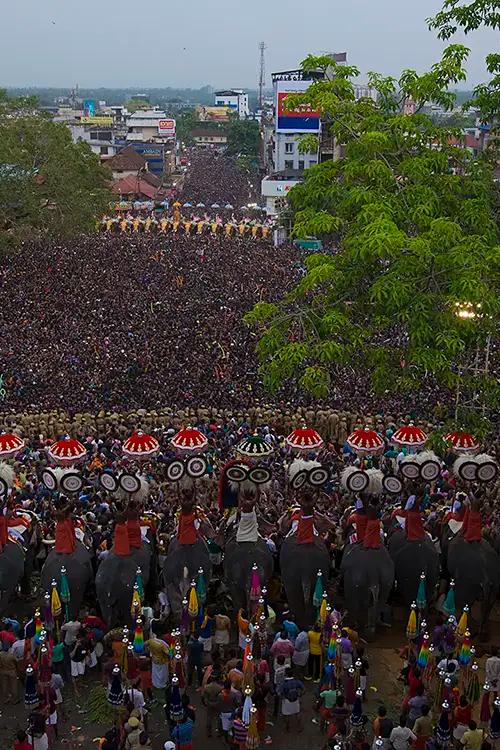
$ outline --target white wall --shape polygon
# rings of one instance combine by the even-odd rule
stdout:
[[[291,133],[283,133],[277,132],[275,136],[274,163],[275,171],[279,172],[289,168],[295,169],[308,168],[318,162],[318,152],[300,153],[298,147],[298,135]]]

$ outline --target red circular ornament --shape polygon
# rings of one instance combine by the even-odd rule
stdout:
[[[202,451],[206,449],[208,444],[208,440],[204,434],[200,430],[188,426],[188,427],[180,430],[171,440],[171,446],[179,451],[192,452]]]
[[[87,451],[81,442],[75,439],[67,437],[54,442],[48,449],[48,454],[52,460],[60,465],[69,465],[84,459],[87,455]]]
[[[122,449],[124,454],[131,458],[137,459],[146,458],[155,454],[159,449],[159,443],[153,436],[138,430],[130,436],[124,443]]]
[[[468,433],[461,431],[455,431],[447,434],[444,438],[446,442],[450,443],[453,449],[457,453],[467,453],[476,451],[480,447],[475,437]]]
[[[294,430],[287,436],[285,441],[288,446],[295,450],[307,452],[308,451],[317,450],[323,446],[323,440],[317,431],[311,428],[301,427]]]
[[[419,447],[423,446],[427,442],[428,436],[421,428],[415,426],[410,422],[411,424],[400,427],[392,436],[391,441],[400,445]]]
[[[18,453],[25,446],[24,440],[15,434],[11,433],[4,433],[0,435],[0,458],[6,458],[11,457]]]
[[[363,429],[357,429],[347,437],[347,444],[357,453],[374,453],[384,448],[384,441],[375,430],[365,428]]]

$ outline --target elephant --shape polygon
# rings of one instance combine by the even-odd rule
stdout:
[[[356,621],[358,626],[368,640],[373,639],[377,623],[379,622],[393,585],[395,572],[394,563],[386,547],[382,545],[380,535],[380,522],[376,516],[376,510],[368,507],[366,528],[363,540],[345,546],[343,553],[340,570],[343,581],[346,605],[350,614]]]
[[[41,576],[41,587],[44,592],[51,592],[52,582],[55,578],[60,591],[61,569],[65,568],[70,590],[69,612],[71,619],[77,619],[85,593],[93,580],[92,556],[88,549],[81,541],[77,540],[75,551],[69,554],[61,553],[51,550],[43,566]]]
[[[101,561],[97,570],[95,581],[96,594],[103,618],[109,627],[127,624],[129,627],[134,623],[131,611],[134,588],[138,572],[140,572],[144,589],[148,586],[151,576],[155,574],[156,558],[151,526],[144,526],[145,536],[138,518],[138,513],[135,508],[127,512],[128,517],[126,523],[123,515],[117,514],[113,547],[106,557]]]
[[[317,532],[331,531],[333,524],[314,510],[315,492],[312,488],[303,487],[299,499],[299,506],[284,515],[279,521],[280,529],[285,536],[280,553],[280,568],[288,603],[294,613],[299,626],[311,626],[315,619],[313,604],[313,595],[319,571],[321,571],[323,588],[327,586],[331,564],[330,556],[326,545]]]
[[[207,588],[212,574],[212,566],[208,547],[203,537],[215,537],[215,531],[200,509],[196,509],[193,489],[183,488],[180,501],[181,506],[177,532],[171,539],[163,565],[163,581],[174,617],[179,623],[182,613],[182,602],[188,591],[191,581],[196,578],[200,569],[202,569]]]
[[[468,541],[463,535],[458,535],[449,544],[447,560],[448,571],[455,582],[455,598],[457,610],[463,609],[466,604],[470,606],[470,628],[473,635],[485,633],[490,614],[499,591],[500,583],[500,556],[490,544],[484,539],[477,541]],[[475,604],[479,605],[479,615],[475,617],[476,609]]]
[[[252,608],[250,594],[253,565],[256,564],[261,588],[266,586],[274,570],[274,559],[266,542],[259,532],[268,532],[275,528],[256,514],[255,506],[259,489],[248,484],[241,487],[238,493],[238,507],[233,513],[222,525],[218,532],[220,544],[224,547],[224,580],[230,592],[235,612],[241,609],[251,612]]]
[[[422,572],[425,574],[425,581],[427,601],[432,601],[439,580],[440,564],[439,553],[431,539],[426,535],[422,539],[409,540],[401,528],[388,536],[388,551],[394,564],[397,589],[400,593],[406,605],[410,606],[416,598]]]
[[[36,553],[40,541],[39,524],[35,514],[24,510],[17,510],[7,517],[7,523],[9,534],[7,540],[0,553],[0,615],[6,611],[11,597],[19,584],[23,595],[29,595],[31,574]]]

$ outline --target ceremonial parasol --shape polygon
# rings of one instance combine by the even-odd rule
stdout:
[[[65,437],[52,444],[48,450],[49,457],[55,462],[61,465],[68,465],[79,461],[86,457],[87,452],[82,443],[75,439],[69,437]]]
[[[0,458],[6,458],[11,457],[18,453],[25,445],[24,440],[18,436],[12,433],[2,433],[0,436]]]
[[[273,447],[267,443],[263,438],[257,435],[251,435],[243,439],[236,447],[237,452],[241,455],[253,458],[262,458],[270,455],[273,451]]]
[[[208,444],[208,441],[205,435],[199,430],[190,426],[180,430],[171,441],[171,446],[179,451],[192,452],[202,451],[206,449]]]
[[[408,425],[402,426],[391,436],[391,441],[399,445],[413,447],[421,447],[427,442],[428,436],[421,428],[415,426],[411,421]]]
[[[367,428],[361,429],[357,429],[347,437],[347,444],[357,453],[374,453],[384,448],[384,441],[375,430]]]
[[[158,452],[160,446],[155,437],[141,431],[137,431],[130,436],[124,443],[122,449],[124,454],[131,458],[138,459],[145,458],[153,455]]]
[[[294,450],[307,452],[317,450],[323,446],[323,440],[316,430],[303,426],[294,430],[286,437],[285,441],[288,446]]]
[[[455,453],[459,453],[463,454],[476,451],[479,447],[477,440],[471,434],[461,431],[453,431],[444,436],[444,442],[450,443]]]

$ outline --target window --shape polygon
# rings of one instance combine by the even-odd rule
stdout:
[[[312,166],[317,164],[317,160],[315,159],[310,159],[309,162],[309,166]]]
[[[92,132],[90,132],[90,140],[98,140],[99,133],[96,131]]]
[[[293,160],[285,160],[284,163],[284,168],[287,169],[293,169]]]
[[[303,171],[305,163],[303,159],[302,159],[298,161],[298,169]]]
[[[286,142],[285,145],[285,153],[288,154],[293,154],[294,152],[294,143],[290,143]]]
[[[100,149],[100,154],[103,155],[107,155],[108,153],[108,146],[101,146]]]

